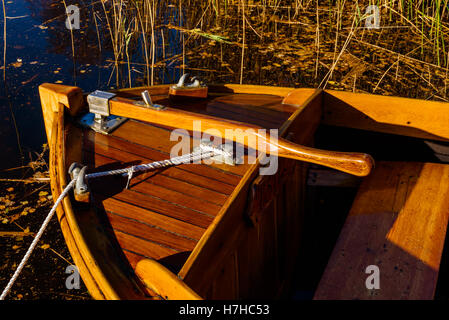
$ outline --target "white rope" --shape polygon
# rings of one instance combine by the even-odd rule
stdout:
[[[16,280],[23,268],[27,262],[31,254],[51,219],[57,207],[62,200],[67,194],[74,185],[76,181],[74,178],[65,188],[64,190],[58,198],[43,223],[26,253],[19,265],[14,274],[0,296],[0,300],[4,300],[6,296],[9,292],[12,286]]]
[[[225,152],[214,148],[210,148],[205,151],[201,150],[197,152],[173,158],[166,160],[158,161],[146,164],[133,166],[129,168],[120,169],[101,172],[88,174],[86,176],[87,179],[97,178],[109,175],[123,174],[127,174],[128,176],[127,188],[134,172],[152,169],[156,169],[168,166],[192,162],[209,157],[212,157],[215,153],[222,154]],[[27,262],[31,254],[35,248],[58,206],[63,199],[74,186],[76,182],[76,177],[68,184],[55,202],[27,251],[12,277],[3,291],[0,297],[0,300],[4,300],[16,280]]]
[[[208,148],[208,150],[201,150],[197,152],[184,155],[165,160],[157,161],[145,164],[132,166],[134,167],[98,172],[94,173],[86,174],[86,179],[96,178],[111,175],[124,174],[129,177],[135,172],[141,171],[145,171],[151,169],[157,169],[169,166],[177,165],[194,162],[194,161],[210,157],[212,157],[215,153],[219,154],[226,153],[216,148]]]

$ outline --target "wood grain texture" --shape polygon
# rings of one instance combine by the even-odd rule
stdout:
[[[234,166],[214,164],[188,164],[136,175],[131,181],[128,189],[125,189],[126,177],[112,177],[90,182],[92,197],[98,210],[105,213],[110,231],[121,247],[130,265],[135,269],[141,259],[155,259],[162,265],[175,273],[179,271],[206,231],[226,204],[232,194],[254,165],[248,164],[246,160],[244,164]],[[171,141],[170,137],[172,128],[141,121],[129,120],[111,134],[104,135],[84,129],[84,164],[88,164],[91,172],[126,167],[130,165],[162,160],[169,158],[171,149],[179,141]],[[263,124],[272,127],[280,127],[297,108],[281,105],[281,97],[266,95],[242,94],[214,98],[207,101],[205,105],[187,102],[181,107],[208,115],[213,114],[226,118],[238,118],[250,123]],[[185,131],[184,137],[190,139],[190,146],[199,138],[192,132]],[[153,99],[159,102],[170,103],[162,94]],[[231,284],[236,293],[238,284],[236,280]],[[210,292],[226,292],[218,287]],[[241,205],[245,205],[246,198],[243,192]],[[230,265],[228,272],[236,272]],[[210,282],[223,285],[220,280]]]
[[[324,97],[324,106],[323,123],[326,124],[346,127],[415,137],[436,140],[449,141],[449,128],[447,124],[449,121],[449,104],[445,102],[430,101],[395,97],[326,90]]]
[[[158,295],[167,300],[201,300],[202,298],[191,289],[174,274],[160,264],[153,260],[147,259],[143,259],[136,265],[136,273],[145,284],[145,285],[158,294]]]
[[[179,97],[203,98],[207,98],[208,89],[207,87],[193,88],[176,88],[172,86],[169,90],[169,95]]]
[[[278,297],[281,291],[288,288],[286,284],[291,277],[301,232],[301,216],[304,212],[302,207],[305,182],[305,164],[288,159],[279,159],[279,172],[273,176],[258,177],[258,166],[251,167],[215,219],[209,227],[179,273],[180,277],[199,294],[209,299],[221,298],[232,299],[240,299],[260,297],[269,298]],[[293,136],[295,141],[308,144],[321,119],[321,92],[314,92],[289,118],[280,128],[280,136]],[[255,179],[264,183],[255,196],[250,193]],[[261,222],[250,224],[250,216],[258,216]],[[259,199],[265,203],[263,210],[261,205],[251,205]],[[304,130],[297,129],[304,124]],[[285,200],[290,203],[283,207]],[[284,193],[290,194],[287,198]]]
[[[46,83],[39,86],[39,93],[42,104],[42,110],[48,141],[52,140],[52,124],[51,122],[55,117],[54,113],[61,112],[60,105],[64,105],[72,116],[76,115],[81,109],[83,105],[83,100],[82,91],[79,87],[68,86]]]
[[[149,174],[135,175],[129,189],[124,189],[125,178],[91,182],[91,205],[76,202],[73,198],[65,198],[63,207],[57,212],[69,249],[81,272],[89,291],[96,299],[115,299],[158,298],[157,294],[143,285],[130,270],[137,268],[140,260],[147,258],[158,259],[160,264],[175,272],[179,270],[219,212],[226,204],[242,180],[251,178],[257,166],[248,164],[237,166],[203,165],[185,165]],[[156,126],[140,121],[128,121],[111,135],[106,136],[79,129],[64,121],[65,108],[60,100],[68,104],[78,104],[77,100],[69,99],[71,92],[80,93],[79,88],[51,86],[43,88],[49,92],[42,95],[43,110],[57,106],[57,115],[49,117],[50,133],[54,126],[56,138],[52,140],[51,162],[53,194],[56,198],[66,183],[66,168],[74,161],[89,164],[92,171],[125,166],[138,163],[167,159],[175,141],[169,141],[171,129],[165,126]],[[215,96],[201,113],[212,114],[228,119],[238,119],[261,126],[279,128],[297,108],[281,104],[282,97],[246,93],[239,99],[225,92],[226,97]],[[217,296],[224,281],[232,280],[229,284],[234,296],[239,294],[238,258],[235,253],[223,276],[212,282],[216,284],[215,289],[209,291]],[[167,87],[161,86],[150,89],[157,94],[155,101],[167,101]],[[246,201],[243,191],[239,203],[243,209]],[[125,96],[132,97],[135,91],[123,92]],[[196,139],[188,132],[189,138]],[[192,106],[184,105],[188,110]]]
[[[314,299],[430,299],[434,296],[449,215],[449,165],[431,163],[379,162],[373,174],[363,181],[316,292]],[[380,270],[380,289],[366,289],[365,281],[369,275],[364,272],[369,265],[377,265]]]
[[[156,110],[135,105],[133,101],[122,98],[114,98],[110,103],[110,112],[115,115],[120,116],[143,120],[161,125],[192,131],[198,130],[222,137],[239,143],[251,149],[278,156],[318,164],[336,169],[341,171],[359,176],[365,176],[369,174],[374,164],[373,158],[366,154],[321,150],[296,144],[284,139],[280,137],[276,139],[271,137],[270,133],[260,133],[261,127],[233,120],[226,120],[208,115],[200,114],[168,107],[163,110]],[[196,128],[195,123],[200,123],[200,127]]]

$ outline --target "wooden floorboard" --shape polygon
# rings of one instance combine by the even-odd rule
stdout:
[[[215,216],[221,208],[221,206],[210,202],[206,200],[210,193],[204,194],[204,192],[200,198],[198,195],[190,195],[186,193],[190,189],[186,189],[181,192],[167,188],[166,186],[153,183],[153,181],[158,174],[156,173],[145,173],[134,176],[129,183],[128,189],[134,191],[164,200],[184,207],[188,207],[197,211],[213,215]],[[95,156],[95,165],[102,165],[106,164],[111,160],[97,154]],[[121,185],[125,188],[127,181],[127,177],[121,177]]]
[[[105,210],[111,212],[118,213],[123,216],[160,229],[187,237],[198,241],[204,233],[205,229],[185,222],[180,220],[176,219],[145,209],[117,200],[113,198],[110,198],[103,201],[102,204]]]
[[[133,204],[138,207],[150,210],[166,216],[180,220],[206,229],[212,221],[214,216],[199,212],[186,207],[184,207],[143,194],[133,191],[125,190],[112,196],[112,198],[131,204]],[[95,191],[92,196],[100,201],[111,197],[111,195],[102,193],[102,191]],[[101,189],[94,186],[91,189]]]
[[[163,153],[148,147],[131,144],[127,141],[122,139],[109,139],[99,134],[92,134],[90,131],[86,136],[85,146],[87,150],[91,150],[97,153],[114,158],[124,159],[120,161],[141,161],[148,162],[165,160],[170,157],[169,153]],[[196,185],[226,194],[230,194],[241,179],[241,175],[231,174],[204,165],[194,164],[185,164],[164,170],[164,173],[169,176]],[[130,158],[126,159],[122,158],[123,154],[127,155]]]
[[[188,190],[189,193],[200,197],[219,205],[223,204],[227,198],[228,194],[222,191],[232,192],[233,188],[229,185],[215,180],[204,178],[188,172],[183,171],[178,168],[172,167],[137,175],[136,176],[137,181],[144,179],[149,183],[160,185],[168,189],[184,193]],[[137,156],[130,155],[125,152],[105,152],[108,150],[102,146],[97,145],[96,150],[98,153],[94,154],[91,150],[85,150],[85,163],[96,169],[90,171],[101,171],[103,167],[114,168],[116,169],[138,164],[148,163],[153,161],[152,159],[144,158]],[[152,179],[146,179],[150,174]],[[132,161],[129,159],[135,159]]]
[[[123,232],[119,230],[114,230],[115,235],[121,247],[126,250],[133,252],[140,252],[143,256],[148,257],[155,259],[161,259],[174,254],[178,253],[179,251],[166,247],[160,245]]]
[[[140,150],[145,150],[152,149],[153,153],[156,149],[158,153],[163,155],[166,160],[170,154],[172,147],[178,143],[177,141],[170,141],[171,130],[166,130],[149,125],[141,125],[144,123],[132,120],[129,120],[115,131],[112,136],[120,138],[128,143],[132,142]],[[236,180],[248,170],[248,165],[244,164],[236,166],[213,164],[209,165],[195,166],[185,165],[183,169],[199,174],[226,182],[228,179],[230,184],[233,184],[232,179]]]
[[[120,215],[109,212],[107,212],[107,215],[111,224],[115,230],[119,230],[148,241],[179,251],[192,250],[196,244],[197,241],[160,229]]]

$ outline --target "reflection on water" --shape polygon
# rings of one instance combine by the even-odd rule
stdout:
[[[6,10],[7,16],[13,19],[7,19],[6,84],[1,78],[0,105],[0,145],[5,155],[0,158],[0,168],[6,168],[16,166],[21,164],[18,142],[11,109],[14,114],[20,139],[20,143],[25,157],[25,161],[29,160],[28,153],[34,151],[40,151],[42,144],[46,142],[46,139],[38,94],[38,84],[45,82],[60,82],[68,84],[82,84],[83,89],[92,91],[108,74],[107,69],[96,66],[94,61],[99,58],[92,49],[91,55],[85,54],[89,59],[81,59],[77,66],[77,74],[75,79],[73,61],[66,45],[68,39],[70,42],[70,33],[63,29],[60,21],[56,20],[45,25],[41,24],[50,17],[58,15],[55,7],[38,1],[15,0],[6,2]],[[58,14],[62,13],[59,7]],[[3,42],[3,33],[1,37]]]

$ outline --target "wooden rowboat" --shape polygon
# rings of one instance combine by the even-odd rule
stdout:
[[[42,83],[39,89],[50,151],[50,170],[53,199],[57,198],[70,180],[67,169],[75,162],[88,166],[90,173],[168,159],[173,148],[178,142],[169,139],[175,128],[186,129],[189,144],[195,144],[195,120],[201,120],[201,131],[224,136],[225,129],[248,130],[249,135],[235,134],[233,141],[248,148],[243,163],[235,165],[214,163],[184,164],[136,175],[131,178],[113,176],[89,181],[89,192],[85,198],[72,194],[64,199],[56,212],[67,246],[89,292],[95,299],[231,299],[288,297],[297,282],[308,278],[315,299],[394,299],[407,298],[430,299],[435,297],[449,214],[449,166],[438,160],[411,161],[404,156],[400,159],[378,156],[374,170],[370,153],[374,145],[350,143],[359,139],[346,139],[340,150],[336,146],[329,151],[312,148],[321,126],[350,130],[350,135],[377,132],[382,142],[398,136],[418,142],[429,141],[441,149],[449,138],[449,106],[445,103],[322,90],[242,85],[217,85],[207,87],[207,97],[191,100],[178,91],[175,100],[170,99],[171,85],[119,90],[114,97],[103,98],[102,93],[89,100],[78,87]],[[321,233],[328,217],[332,222],[333,208],[323,216],[317,216],[310,199],[310,190],[318,187],[326,190],[358,188],[356,195],[348,198],[353,207],[342,215],[344,224],[332,227],[337,237]],[[107,114],[129,118],[107,134],[83,126],[79,119],[89,111],[97,110],[92,101],[107,109]],[[317,252],[311,254],[314,238],[320,238],[333,248],[328,254],[324,263],[313,259]],[[275,151],[279,157],[275,174],[261,175],[262,162]],[[381,281],[380,288],[367,286],[367,266],[378,266]],[[278,129],[277,141],[268,134],[258,140],[259,146],[250,145],[249,136],[261,129]],[[254,163],[249,163],[249,150],[261,148],[266,147]],[[299,270],[314,270],[315,274],[299,274]],[[150,105],[143,94],[145,89],[151,98]]]

